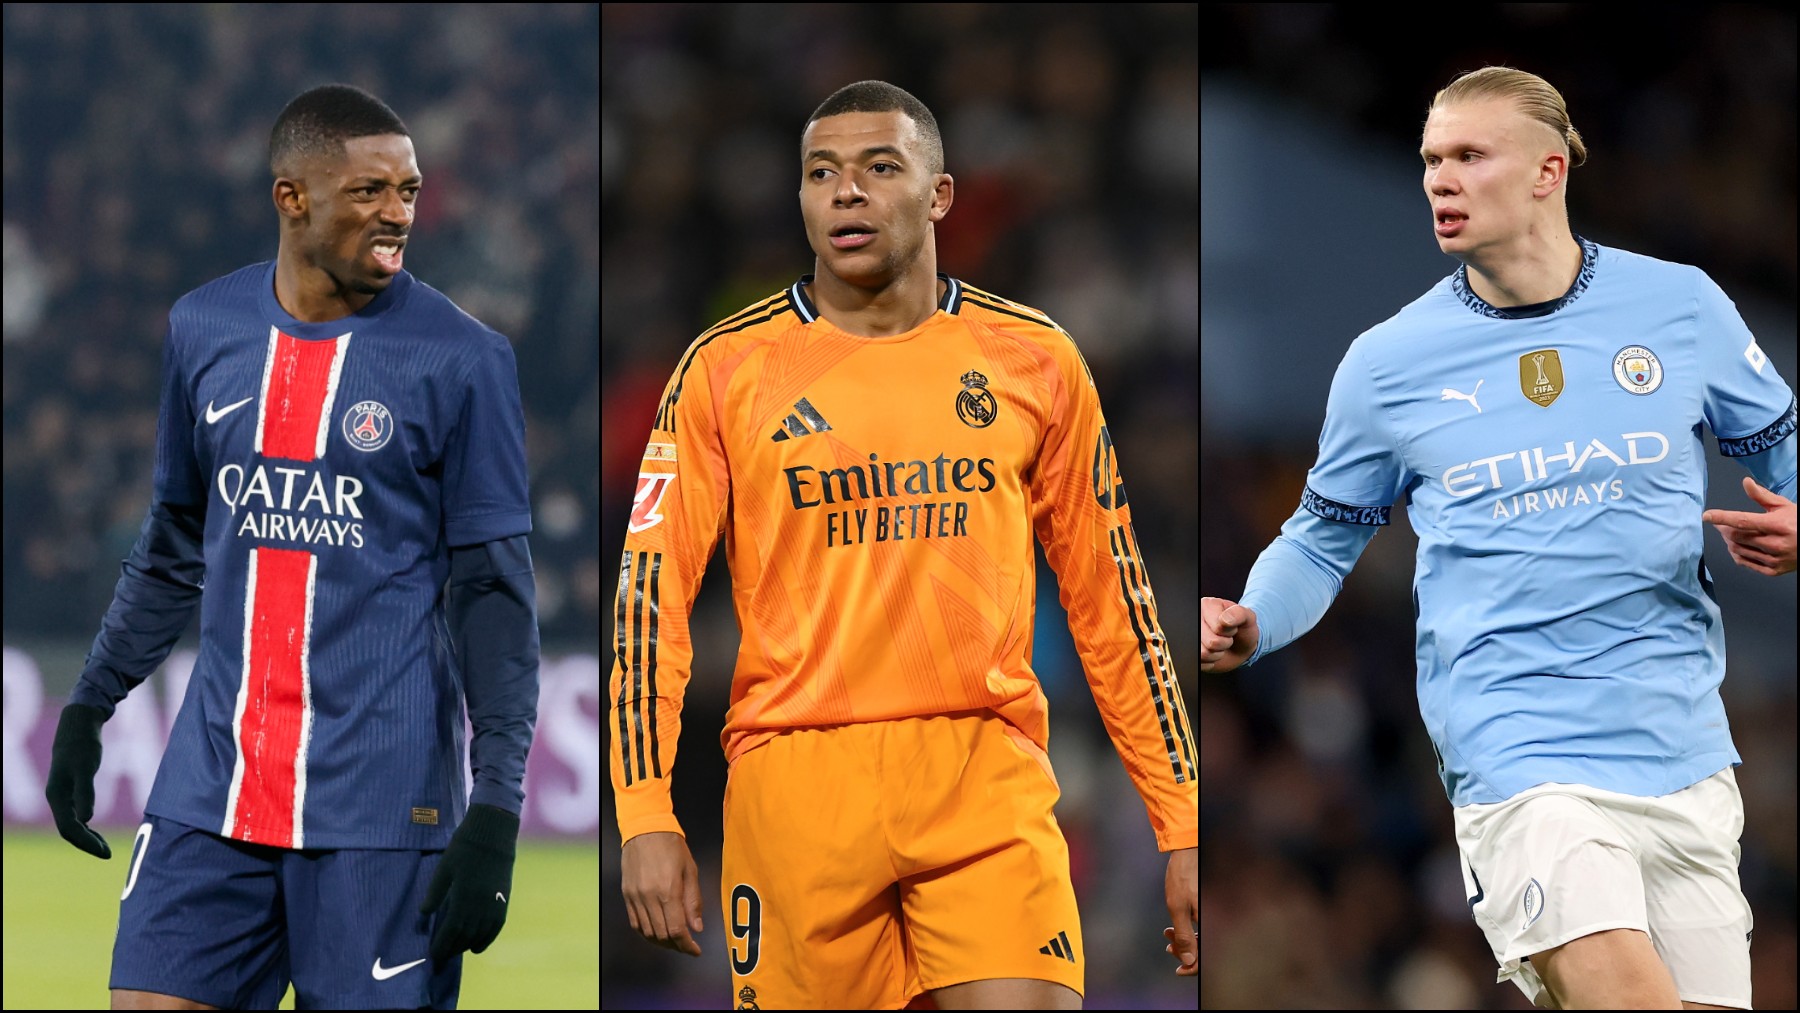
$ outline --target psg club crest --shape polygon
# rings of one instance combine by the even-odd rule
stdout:
[[[988,379],[976,370],[970,370],[959,379],[964,388],[958,395],[955,407],[959,419],[972,428],[984,428],[992,424],[997,415],[997,401],[986,388]]]
[[[352,406],[343,417],[342,429],[345,439],[353,447],[364,452],[372,452],[384,446],[390,439],[394,429],[394,424],[389,410],[377,401],[362,401]]]
[[[1528,399],[1541,407],[1549,407],[1560,395],[1564,388],[1564,374],[1558,351],[1552,348],[1529,352],[1519,357],[1519,373],[1521,390]]]
[[[1616,380],[1623,389],[1635,395],[1648,395],[1659,388],[1663,380],[1663,368],[1657,356],[1645,346],[1631,345],[1620,350],[1614,357],[1613,370]]]

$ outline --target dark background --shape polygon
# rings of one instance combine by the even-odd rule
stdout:
[[[1499,62],[1542,75],[1562,91],[1591,156],[1568,180],[1572,225],[1597,242],[1703,268],[1730,294],[1782,376],[1795,384],[1795,14],[1770,5],[1620,7],[1591,4],[1467,5],[1436,9],[1214,4],[1202,8],[1202,586],[1205,594],[1236,599],[1255,559],[1295,508],[1314,457],[1330,378],[1351,339],[1417,297],[1458,265],[1436,249],[1416,148],[1430,98],[1460,72]],[[1370,546],[1322,623],[1299,641],[1244,672],[1204,678],[1198,712],[1202,758],[1202,996],[1204,1008],[1462,1009],[1528,1007],[1514,984],[1496,985],[1494,960],[1465,903],[1449,807],[1417,708],[1410,590],[1416,541],[1401,510]],[[1741,876],[1754,913],[1754,1001],[1759,1008],[1795,1007],[1795,577],[1765,578],[1734,566],[1711,530],[1706,550],[1724,608],[1730,649],[1723,694],[1743,766],[1736,770],[1746,809]],[[1713,459],[1709,504],[1754,510],[1740,488],[1741,467]]]
[[[1197,8],[1191,5],[623,5],[605,5],[602,18],[603,411],[601,529],[609,579],[615,576],[637,467],[661,391],[686,346],[708,325],[814,271],[799,212],[799,135],[808,116],[835,89],[860,79],[884,79],[917,95],[938,118],[957,197],[948,218],[936,226],[941,271],[1048,313],[1073,334],[1093,373],[1129,488],[1134,520],[1187,699],[1196,692],[1197,525],[1196,480],[1198,195]],[[1068,839],[1088,954],[1088,1008],[1194,1008],[1195,986],[1163,951],[1165,855],[1156,852],[1146,815],[1100,723],[1070,641],[1050,570],[1041,564],[1034,665],[1051,700],[1053,762],[1065,793],[1056,813]],[[721,552],[694,607],[695,664],[674,782],[675,807],[699,866],[707,917],[699,961],[654,948],[631,933],[618,890],[618,842],[609,793],[603,799],[602,1004],[618,1008],[717,1007],[730,997],[718,898],[719,819],[725,772],[719,741],[738,636]]]

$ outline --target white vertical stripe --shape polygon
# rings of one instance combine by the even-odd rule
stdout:
[[[259,549],[253,548],[249,551],[245,597],[244,621],[242,631],[242,660],[239,685],[233,715],[231,740],[235,750],[234,766],[220,835],[230,838],[236,825],[238,805],[245,769],[245,755],[243,747],[242,724],[247,702],[251,665],[251,654],[254,635],[255,595],[257,580]],[[261,427],[259,420],[259,444]]]
[[[804,292],[801,282],[796,282],[791,288],[791,296],[790,301],[795,312],[805,323],[814,322],[815,318],[806,310]]]
[[[351,334],[348,332],[334,339],[335,348],[324,398],[321,406],[315,450],[315,460],[322,459],[325,453],[333,415],[333,409],[341,372]]]
[[[279,345],[279,328],[271,325],[257,408],[257,422],[254,445],[254,451],[259,455],[263,453],[263,446],[266,416],[270,408],[268,396],[273,367],[276,359]]]
[[[318,558],[316,554],[309,553],[305,598],[305,617],[300,646],[301,704],[301,723],[295,757],[295,792],[292,818],[293,838],[289,846],[296,849],[304,848],[304,808],[307,785],[307,757],[314,714],[311,697],[310,660],[311,633],[313,622]]]

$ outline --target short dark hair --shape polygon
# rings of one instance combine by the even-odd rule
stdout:
[[[410,135],[405,125],[389,106],[368,92],[347,84],[327,84],[304,92],[288,103],[279,116],[271,133],[269,149],[270,170],[274,176],[292,175],[297,169],[294,161],[315,157],[342,158],[346,140],[357,137],[387,134]]]
[[[899,111],[910,117],[918,127],[923,153],[930,173],[943,173],[945,164],[943,145],[937,122],[930,110],[918,99],[907,91],[884,81],[866,80],[846,85],[830,95],[812,114],[803,128],[824,117],[851,112],[878,112]]]

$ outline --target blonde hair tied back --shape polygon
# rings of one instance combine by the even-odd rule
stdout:
[[[1534,74],[1506,66],[1488,66],[1459,76],[1434,96],[1427,113],[1441,107],[1477,101],[1503,99],[1512,101],[1523,114],[1547,127],[1564,141],[1569,157],[1569,168],[1581,166],[1587,159],[1587,149],[1579,132],[1571,125],[1565,102],[1559,91],[1546,80]]]

